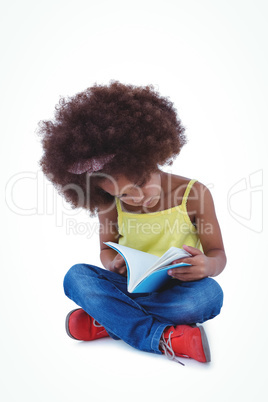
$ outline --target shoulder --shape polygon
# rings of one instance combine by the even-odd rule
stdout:
[[[164,193],[169,196],[169,200],[171,198],[173,205],[170,206],[180,205],[185,197],[189,197],[189,195],[193,196],[193,192],[197,197],[197,194],[202,191],[199,187],[199,183],[194,183],[194,186],[191,182],[191,179],[186,177],[181,176],[172,174],[167,174],[164,176],[163,187]]]
[[[214,203],[212,195],[210,190],[207,186],[202,183],[198,181],[195,181],[192,186],[189,193],[187,201],[187,209],[192,212],[195,212],[195,215],[203,215],[208,211],[210,210],[212,212],[214,209]]]
[[[191,179],[181,176],[173,174],[163,172],[161,175],[161,184],[164,191],[163,192],[180,194],[184,192],[188,184]]]
[[[212,198],[212,195],[210,189],[204,184],[203,183],[196,180],[193,184],[192,187],[194,193],[200,198],[206,197],[207,198]]]
[[[116,222],[118,217],[117,209],[116,204],[116,200],[112,201],[114,202],[108,204],[102,205],[98,208],[98,215],[99,219],[101,222],[106,220],[114,222]]]
[[[117,217],[117,211],[116,206],[114,201],[112,204],[105,205],[100,207],[98,213],[98,215],[100,226],[99,234],[100,238],[100,243],[101,251],[104,247],[104,243],[108,241],[117,242],[119,237]]]
[[[193,179],[193,183],[191,187],[191,191],[197,195],[201,196],[200,197],[206,194],[208,196],[210,195],[211,197],[211,193],[209,189],[206,185],[199,181],[195,179]]]

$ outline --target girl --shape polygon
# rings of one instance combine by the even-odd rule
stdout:
[[[64,293],[80,307],[70,312],[66,319],[66,329],[69,336],[79,340],[92,340],[107,336],[124,341],[130,345],[141,350],[158,354],[162,353],[177,361],[177,356],[189,357],[202,362],[210,361],[209,345],[203,327],[199,324],[218,315],[222,306],[223,296],[221,288],[212,277],[219,275],[225,267],[226,261],[223,243],[210,191],[198,181],[163,172],[160,167],[171,163],[186,142],[183,127],[172,103],[150,87],[138,87],[112,82],[107,86],[94,86],[68,99],[61,99],[56,109],[54,120],[40,122],[40,132],[43,136],[44,155],[40,163],[44,172],[62,194],[75,208],[82,207],[90,211],[92,215],[98,214],[100,225],[100,257],[105,269],[86,264],[77,264],[68,271],[64,280]],[[172,246],[182,247],[193,256],[179,260],[191,264],[191,266],[169,270],[170,281],[155,293],[128,294],[125,261],[117,252],[105,245],[108,240],[160,256]]]

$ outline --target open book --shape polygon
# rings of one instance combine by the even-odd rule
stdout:
[[[172,247],[160,257],[155,256],[155,255],[138,250],[129,247],[123,246],[113,242],[105,242],[105,244],[114,249],[123,256],[126,263],[128,282],[128,293],[137,293],[152,292],[157,290],[171,278],[167,273],[168,270],[172,268],[184,266],[189,266],[190,264],[183,263],[171,264],[174,260],[186,257],[191,257],[191,254],[180,248]]]

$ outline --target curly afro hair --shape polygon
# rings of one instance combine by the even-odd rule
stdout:
[[[142,87],[131,85],[124,85],[116,81],[112,81],[106,86],[96,84],[82,92],[68,98],[61,98],[55,109],[55,115],[54,120],[40,122],[39,127],[44,153],[40,165],[44,173],[57,189],[73,207],[82,207],[90,210],[93,217],[98,211],[99,207],[110,204],[113,200],[111,196],[103,191],[98,185],[102,179],[99,173],[110,174],[115,177],[121,174],[134,182],[147,180],[153,171],[157,171],[159,166],[172,164],[174,157],[178,155],[182,147],[186,142],[185,131],[177,115],[172,103],[166,98],[160,96],[158,92],[151,86]],[[67,171],[71,165],[81,160],[113,154],[115,155],[98,174],[74,174]]]

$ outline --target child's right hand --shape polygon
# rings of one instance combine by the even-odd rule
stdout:
[[[111,262],[109,269],[111,271],[119,274],[125,276],[127,276],[127,270],[125,261],[123,257],[118,253],[115,257]]]

